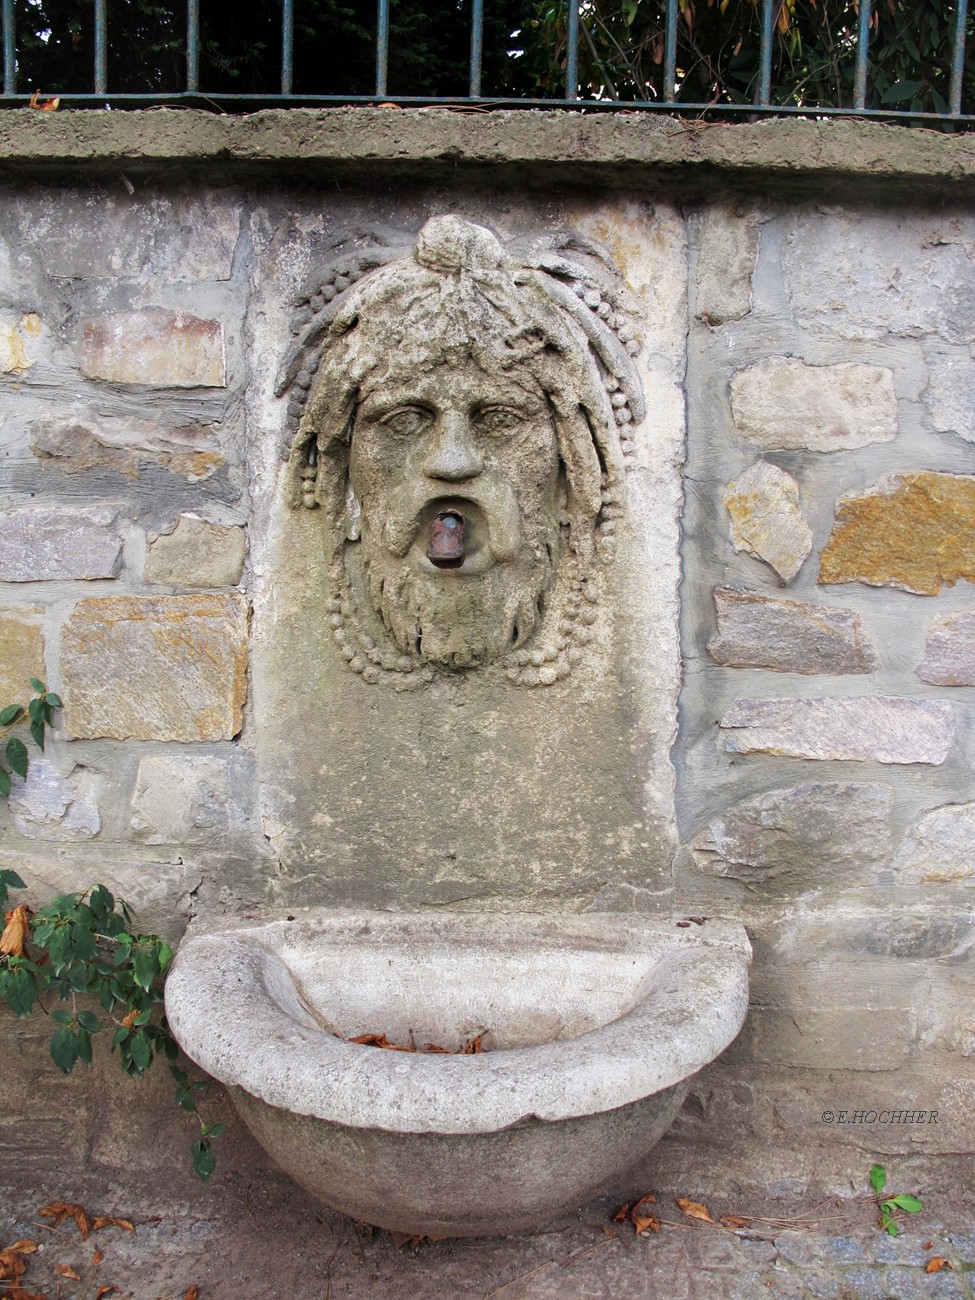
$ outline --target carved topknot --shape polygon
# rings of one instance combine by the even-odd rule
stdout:
[[[438,272],[457,272],[463,270],[492,270],[500,267],[504,259],[502,247],[496,237],[486,228],[472,224],[455,215],[431,218],[422,229],[417,239],[415,257],[421,265]]]

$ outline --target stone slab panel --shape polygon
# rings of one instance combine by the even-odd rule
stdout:
[[[975,360],[970,356],[937,355],[929,362],[929,384],[926,396],[933,427],[940,432],[952,433],[969,442],[975,442]]]
[[[203,424],[171,428],[150,420],[134,419],[130,420],[88,413],[34,421],[28,426],[30,451],[41,461],[54,464],[67,473],[76,473],[98,467],[114,470],[131,479],[137,479],[143,466],[156,464],[191,481],[205,480],[226,462],[213,427]]]
[[[247,665],[247,605],[241,597],[229,595],[186,595],[157,597],[130,596],[95,598],[79,602],[63,628],[61,672],[65,702],[64,725],[74,737],[185,741],[213,741],[233,738],[241,729]]]
[[[888,862],[892,848],[890,829],[893,795],[890,787],[877,783],[814,782],[770,791],[735,805],[713,820],[692,840],[691,848],[695,864],[707,873],[778,891],[808,891],[839,883],[865,884]]]
[[[744,551],[771,566],[786,583],[796,576],[812,547],[812,534],[801,508],[798,484],[786,471],[766,461],[759,461],[727,485],[723,500],[731,518],[731,540],[736,552]]]
[[[717,634],[709,643],[708,650],[718,664],[734,667],[751,667],[804,674],[848,674],[870,672],[876,665],[876,655],[864,632],[860,614],[854,610],[793,601],[730,588],[718,588],[713,592],[717,621]]]
[[[97,802],[97,782],[93,775],[82,767],[72,765],[64,775],[46,758],[32,758],[25,782],[16,778],[9,799],[9,806],[15,828],[27,838],[60,841],[91,838],[99,832],[102,825]]]
[[[161,308],[150,308],[140,311],[110,313],[85,319],[78,356],[82,371],[88,377],[117,383],[167,387],[222,387],[225,383],[225,366],[223,332],[220,322],[200,318],[185,312],[171,312]]]
[[[928,633],[923,660],[915,671],[919,678],[935,685],[952,686],[975,685],[975,609],[940,616],[933,621]]]
[[[859,363],[814,366],[790,357],[771,357],[736,372],[731,381],[732,412],[738,434],[764,451],[784,450],[839,451],[894,439],[897,429],[897,408],[891,369]]]
[[[234,586],[240,581],[246,550],[246,535],[243,527],[232,527],[210,523],[194,515],[184,514],[179,519],[173,532],[156,537],[149,545],[144,574],[146,582],[197,587],[221,587]]]
[[[975,581],[975,476],[922,472],[890,476],[866,491],[848,494],[837,501],[833,531],[822,553],[819,578],[821,584],[855,582],[876,586],[890,586],[923,595],[934,595],[961,580]]]
[[[907,832],[894,858],[893,865],[898,883],[911,885],[942,884],[975,885],[975,802],[940,807],[926,814]]]
[[[893,697],[871,696],[867,697],[830,697],[807,699],[738,699],[720,723],[723,745],[730,752],[744,754],[770,754],[800,758],[875,761],[887,764],[919,763],[937,765],[944,763],[954,738],[953,716],[950,704]]]
[[[53,505],[24,507],[0,515],[0,581],[19,582],[113,578],[121,569],[123,539],[119,526],[120,507],[114,506],[73,507]]]
[[[695,312],[698,318],[713,326],[724,322],[743,319],[752,308],[752,281],[759,249],[760,221],[756,213],[739,206],[714,204],[703,214],[695,284]]]
[[[17,317],[4,314],[0,319],[0,372],[13,375],[22,374],[30,368],[34,362],[37,342],[42,334],[42,320],[36,313],[29,313],[21,317]]]
[[[24,610],[0,610],[0,709],[11,703],[26,705],[31,693],[30,678],[45,680],[43,633],[39,625],[24,616],[41,614],[38,606]]]

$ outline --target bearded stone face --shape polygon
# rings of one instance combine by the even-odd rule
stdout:
[[[348,469],[350,485],[361,512],[360,538],[349,549],[358,551],[369,602],[401,653],[446,667],[465,668],[493,662],[527,641],[542,616],[558,562],[566,489],[552,414],[544,392],[528,373],[486,369],[469,355],[442,360],[418,373],[390,367],[380,382],[366,383],[360,393],[351,433]]]

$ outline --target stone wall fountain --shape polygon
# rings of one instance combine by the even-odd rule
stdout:
[[[680,1109],[689,1079],[735,1038],[747,1009],[748,940],[736,923],[669,917],[675,833],[671,760],[677,689],[677,510],[682,432],[677,314],[651,317],[655,280],[665,267],[666,223],[618,205],[613,216],[580,209],[573,234],[516,234],[505,243],[483,225],[452,215],[430,218],[413,240],[373,230],[337,244],[300,294],[290,347],[265,408],[271,421],[287,401],[287,454],[269,511],[255,626],[255,719],[267,834],[281,865],[269,919],[259,927],[201,921],[181,949],[167,988],[168,1019],[188,1054],[229,1086],[247,1123],[295,1178],[341,1210],[401,1231],[451,1234],[519,1230],[582,1202],[648,1152]],[[483,1035],[483,1053],[389,1052],[348,1040],[380,1032],[397,1044],[432,1042],[453,1051]]]

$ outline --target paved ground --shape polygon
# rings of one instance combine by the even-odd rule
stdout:
[[[658,1232],[638,1237],[631,1223],[613,1223],[613,1202],[597,1202],[544,1231],[506,1238],[396,1244],[387,1233],[356,1224],[322,1207],[274,1172],[255,1178],[230,1168],[207,1189],[173,1199],[162,1186],[136,1199],[101,1180],[0,1195],[0,1235],[4,1247],[24,1238],[43,1247],[27,1257],[21,1295],[51,1300],[182,1300],[196,1288],[199,1300],[446,1300],[476,1296],[479,1300],[751,1300],[766,1296],[794,1300],[975,1300],[975,1201],[924,1192],[925,1210],[908,1218],[898,1239],[879,1231],[875,1204],[860,1200],[708,1203],[711,1214],[750,1217],[750,1224],[731,1228],[685,1219],[671,1197],[660,1196],[654,1208],[663,1222]],[[135,1233],[110,1225],[83,1240],[72,1218],[52,1231],[38,1213],[48,1199],[70,1197],[83,1204],[89,1216],[114,1215],[133,1221]],[[945,1260],[939,1271],[927,1273],[929,1262]],[[64,1266],[78,1273],[80,1281],[64,1275]]]

